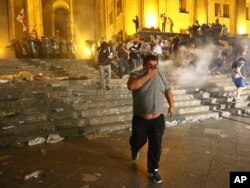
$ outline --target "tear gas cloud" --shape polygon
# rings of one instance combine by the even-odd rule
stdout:
[[[207,83],[208,77],[208,71],[212,61],[214,57],[218,57],[221,53],[221,49],[216,46],[212,44],[210,44],[203,47],[197,48],[191,48],[181,47],[178,54],[176,58],[173,62],[176,66],[177,64],[176,71],[176,78],[174,79],[176,84],[188,87],[196,86],[197,87],[202,86]]]

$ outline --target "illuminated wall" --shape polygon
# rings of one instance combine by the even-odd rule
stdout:
[[[92,40],[96,42],[102,38],[108,40],[119,34],[125,39],[130,35],[135,34],[135,26],[132,20],[138,15],[140,22],[140,29],[147,27],[161,28],[160,14],[164,13],[174,20],[174,33],[184,32],[197,19],[200,24],[207,23],[214,23],[217,17],[221,24],[227,25],[231,34],[241,34],[250,33],[250,0],[161,0],[75,0],[0,0],[0,15],[2,26],[0,29],[0,41],[3,54],[4,46],[9,45],[11,40],[17,38],[27,37],[35,25],[40,38],[43,35],[48,36],[55,35],[54,11],[58,8],[64,8],[69,12],[70,22],[70,33],[77,43],[78,47],[78,54],[84,54],[86,40]],[[23,33],[22,29],[22,24],[16,21],[16,17],[22,8],[24,8],[27,21],[28,31]],[[218,16],[215,12],[215,4],[220,4],[222,12],[225,4],[229,4],[229,17],[222,15]],[[169,32],[169,24],[166,24],[166,31]],[[184,7],[186,11],[181,11],[179,7]],[[248,16],[246,13],[246,7],[248,7]],[[119,3],[123,5],[119,9]]]
[[[0,12],[2,12],[1,16],[0,14],[0,19],[2,22],[2,26],[0,28],[0,59],[4,58],[5,56],[5,46],[8,42],[8,19],[7,6],[7,4],[8,6],[7,1],[3,1],[1,6],[0,7]]]
[[[246,6],[246,0],[237,0],[236,17],[236,28],[237,34],[245,34],[246,32],[246,10],[245,12]]]
[[[200,24],[201,23],[207,23],[208,19],[207,21],[207,14],[208,14],[207,10],[208,4],[207,5],[208,0],[197,0],[195,1],[196,5],[195,9],[196,13],[196,20],[198,20]]]
[[[42,4],[41,0],[26,0],[26,9],[28,21],[27,28],[29,32],[32,31],[33,27],[34,29],[35,27],[38,34],[38,36],[43,36],[43,27],[42,8]]]
[[[137,15],[140,17],[141,12],[139,12],[138,8],[138,4],[136,0],[124,0],[124,6],[125,6],[123,10],[124,10],[124,18],[125,32],[127,36],[131,35],[135,33],[135,26],[132,20],[136,18],[134,17]],[[140,19],[139,22],[140,28],[142,25],[142,20]]]
[[[159,17],[159,13],[158,9],[159,7],[158,0],[144,0],[143,9],[144,10],[143,14],[144,20],[144,25],[145,23],[144,27],[148,28],[155,27],[153,28],[157,28],[159,27],[158,23]]]
[[[74,3],[74,23],[73,28],[75,31],[75,36],[74,36],[77,46],[77,51],[78,57],[83,58],[89,58],[93,54],[88,54],[88,50],[92,50],[90,46],[86,43],[86,40],[95,41],[97,41],[99,37],[97,37],[98,32],[99,32],[95,26],[96,23],[99,23],[97,15],[95,15],[96,11],[96,5],[94,0],[90,1],[75,0]]]

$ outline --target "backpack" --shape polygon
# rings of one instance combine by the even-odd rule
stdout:
[[[110,59],[108,57],[110,53],[110,48],[108,47],[109,48],[105,49],[100,48],[99,51],[98,59],[98,63],[102,65],[106,65],[110,64]]]

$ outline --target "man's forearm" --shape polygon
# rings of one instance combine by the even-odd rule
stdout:
[[[173,90],[169,89],[165,92],[165,96],[168,102],[170,108],[171,106],[173,109],[174,105],[174,101],[172,91]]]
[[[129,78],[128,82],[127,83],[128,89],[132,91],[135,90],[136,90],[143,86],[145,82],[147,82],[150,78],[151,77],[147,76],[147,74],[139,78]]]

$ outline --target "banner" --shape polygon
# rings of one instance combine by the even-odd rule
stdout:
[[[16,20],[20,22],[22,24],[23,28],[23,32],[24,32],[28,29],[27,28],[25,25],[24,20],[25,18],[24,9],[23,7],[16,18]]]

